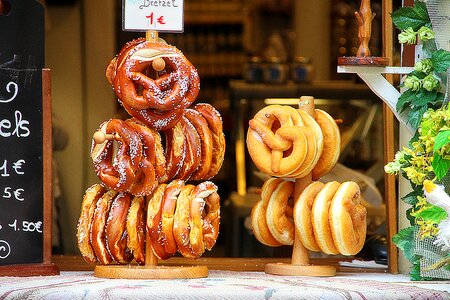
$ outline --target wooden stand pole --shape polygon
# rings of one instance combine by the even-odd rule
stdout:
[[[293,276],[335,276],[336,272],[336,268],[332,266],[328,266],[310,265],[309,258],[309,250],[304,247],[296,233],[295,234],[291,264],[283,264],[279,263],[271,264],[267,264],[265,268],[265,273],[276,275]],[[304,178],[296,179],[294,189],[294,201],[296,202],[303,191],[312,181],[312,176],[310,172]],[[314,117],[314,98],[309,96],[302,96],[299,101],[299,109],[303,110]]]
[[[145,265],[141,266],[129,265],[125,266],[121,265],[103,265],[95,267],[94,273],[95,277],[110,278],[137,279],[164,279],[187,278],[200,278],[207,277],[209,272],[207,266],[162,266],[158,265],[158,258],[154,253],[152,247],[152,242],[148,230],[146,230],[145,257]],[[152,63],[154,76],[158,77],[158,71],[165,69],[165,61],[161,58],[156,58]],[[146,31],[146,41],[155,42],[159,40],[158,33],[157,31]],[[94,139],[98,139],[98,141],[103,141],[107,139],[113,139],[115,135],[105,134],[101,132],[96,132],[94,135]]]

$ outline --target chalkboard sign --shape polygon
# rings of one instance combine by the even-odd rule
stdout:
[[[11,275],[20,276],[54,274],[58,272],[51,263],[51,126],[50,71],[42,69],[44,65],[44,11],[42,5],[34,0],[0,0],[8,3],[8,11],[0,10],[0,179],[0,275]]]

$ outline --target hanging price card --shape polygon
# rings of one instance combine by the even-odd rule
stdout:
[[[183,14],[184,0],[123,0],[123,30],[128,31],[144,31],[153,30],[161,32],[182,32],[184,23],[183,20]]]

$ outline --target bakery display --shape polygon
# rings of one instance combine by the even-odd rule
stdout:
[[[275,247],[283,245],[293,245],[292,264],[266,264],[266,273],[284,275],[333,276],[337,272],[333,266],[314,266],[309,264],[308,250],[328,254],[355,255],[363,248],[366,235],[366,209],[361,203],[361,193],[358,185],[351,181],[342,183],[334,182],[323,183],[318,180],[332,170],[338,160],[340,151],[340,132],[335,120],[325,111],[314,108],[314,97],[300,97],[299,110],[289,106],[269,105],[260,110],[249,122],[249,129],[247,135],[247,146],[250,156],[258,169],[267,174],[273,176],[264,183],[261,190],[261,199],[253,208],[251,214],[252,230],[257,240],[268,246]]]
[[[93,136],[90,157],[101,184],[95,184],[86,190],[82,203],[77,235],[80,252],[88,263],[100,263],[95,272],[96,276],[124,278],[185,278],[203,277],[209,274],[206,267],[181,267],[163,270],[156,268],[158,259],[166,260],[178,253],[187,258],[197,259],[207,250],[211,250],[217,241],[220,221],[220,199],[217,186],[210,180],[218,173],[223,163],[226,145],[220,113],[208,103],[193,104],[199,92],[199,77],[195,68],[178,49],[157,38],[147,39],[138,39],[128,42],[110,62],[106,71],[106,78],[112,86],[120,103],[131,117],[127,119],[110,119],[101,123]],[[108,265],[129,265],[133,260],[143,268],[139,269],[127,269],[108,268]]]

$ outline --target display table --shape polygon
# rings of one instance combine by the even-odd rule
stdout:
[[[340,273],[335,277],[322,278],[312,277],[287,277],[270,275],[260,272],[244,272],[211,270],[208,278],[187,280],[183,279],[171,280],[144,280],[106,279],[94,277],[92,271],[63,271],[60,276],[18,278],[12,277],[6,277],[0,278],[0,299],[205,299],[209,298],[232,299],[381,299],[450,299],[450,282],[411,282],[406,275],[397,275],[374,273],[357,274],[353,273]]]

